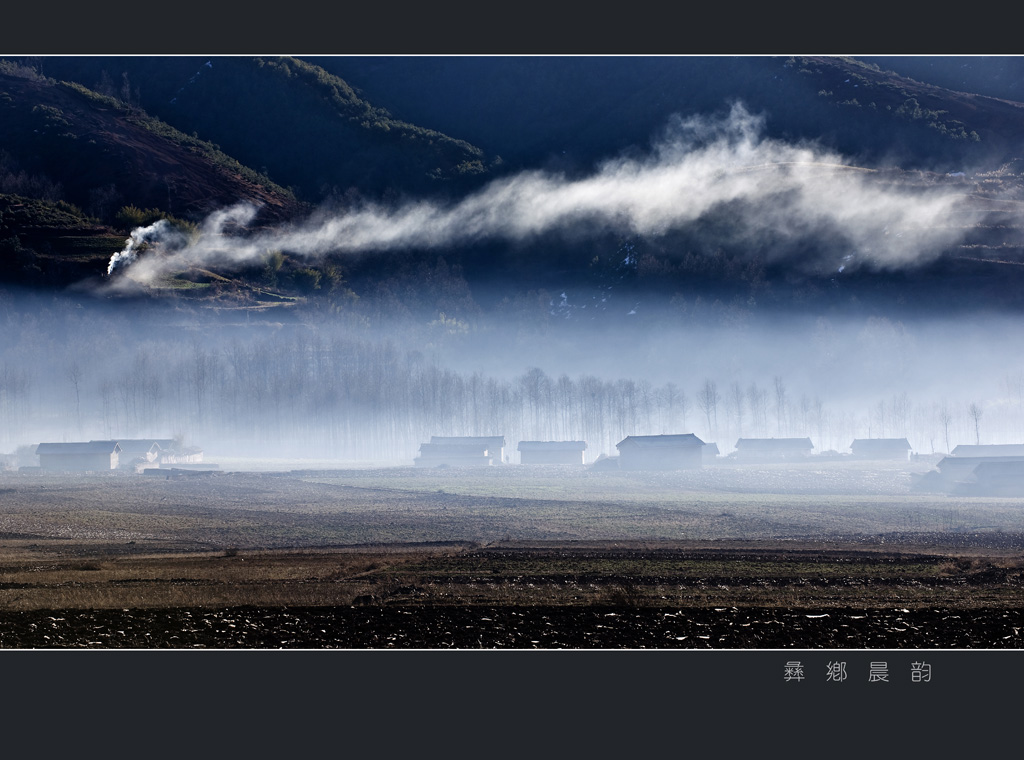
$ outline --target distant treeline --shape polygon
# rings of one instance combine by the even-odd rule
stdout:
[[[800,390],[783,374],[744,380],[706,375],[698,369],[669,382],[653,383],[642,376],[643,369],[621,366],[619,379],[588,374],[553,376],[534,366],[511,378],[457,370],[395,339],[356,338],[344,327],[285,325],[215,329],[150,322],[135,332],[122,311],[110,318],[75,319],[73,313],[21,313],[0,345],[0,443],[7,451],[44,440],[83,440],[142,435],[172,435],[224,453],[329,457],[341,460],[411,462],[421,444],[434,435],[505,435],[511,453],[519,440],[585,440],[589,462],[601,454],[616,455],[615,444],[628,435],[694,433],[728,453],[739,437],[811,437],[817,451],[845,451],[854,438],[907,437],[917,453],[945,452],[959,443],[1002,442],[1019,437],[1024,405],[1024,375],[1006,375],[1001,398],[939,399],[897,391],[872,400],[824,399]]]

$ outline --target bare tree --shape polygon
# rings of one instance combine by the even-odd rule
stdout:
[[[717,408],[720,398],[716,383],[707,378],[697,395],[697,404],[699,409],[705,414],[707,422],[707,432],[710,437],[714,438],[717,425],[712,423],[712,418],[717,424]]]
[[[761,389],[753,381],[747,390],[747,395],[749,406],[751,411],[752,423],[756,431],[763,436],[767,431],[767,401],[768,391]]]
[[[786,412],[786,391],[784,383],[780,376],[774,376],[775,404],[775,410],[778,435],[782,436],[783,422]]]
[[[824,444],[825,432],[827,421],[827,413],[820,398],[815,397],[812,406],[813,418],[817,432],[819,452],[827,449]]]
[[[975,431],[976,444],[980,445],[980,420],[983,415],[983,409],[978,403],[973,402],[969,405],[968,412],[973,422]]]
[[[949,429],[952,422],[952,414],[947,402],[944,398],[939,404],[937,410],[938,420],[943,430],[946,454],[950,453]]]
[[[911,405],[909,395],[904,391],[893,397],[891,405],[891,416],[894,429],[892,434],[907,437],[907,425],[910,414]]]
[[[738,438],[743,436],[744,406],[744,402],[745,396],[742,387],[738,381],[734,381],[729,388],[728,399],[735,424],[736,430],[736,434]]]
[[[679,390],[675,383],[669,382],[658,391],[658,402],[661,413],[661,430],[664,434],[675,429],[676,412],[678,403]]]
[[[886,426],[887,412],[886,405],[884,400],[880,400],[871,410],[870,420],[873,424],[873,429],[874,435],[871,435],[871,430],[869,427],[869,437],[882,438],[886,438]]]
[[[75,416],[77,429],[81,431],[80,389],[83,376],[83,371],[80,364],[76,360],[72,360],[66,368],[66,375],[73,388],[75,397]]]
[[[652,384],[647,380],[640,380],[637,385],[639,403],[644,429],[647,434],[651,434],[653,425],[652,420],[652,409],[654,405],[654,392]]]

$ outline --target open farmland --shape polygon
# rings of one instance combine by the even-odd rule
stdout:
[[[714,466],[679,472],[602,472],[585,467],[383,468],[270,471],[262,467],[206,473],[104,474],[8,473],[0,474],[0,647],[622,648],[933,647],[1020,647],[1024,639],[1024,500],[917,493],[910,487],[931,465],[915,462],[888,464],[824,462],[795,465]]]

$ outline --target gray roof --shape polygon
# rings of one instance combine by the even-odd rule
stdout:
[[[810,437],[806,438],[741,438],[737,440],[736,449],[771,451],[803,449],[813,449],[814,447]]]
[[[518,451],[581,451],[586,450],[587,446],[586,442],[582,441],[520,441],[517,448]]]
[[[1024,456],[1009,456],[979,457],[962,456],[958,457],[954,456],[945,456],[935,465],[940,471],[944,470],[962,472],[969,472],[974,470],[978,466],[985,463],[995,463],[1024,462]]]
[[[430,444],[457,445],[481,445],[491,448],[502,448],[506,445],[504,436],[456,436],[452,437],[436,436],[431,436]]]
[[[637,436],[628,436],[616,445],[616,448],[630,447],[645,448],[669,448],[695,446],[705,446],[704,442],[693,434],[675,434],[671,435]]]
[[[1015,477],[1024,480],[1024,458],[1020,459],[1008,460],[988,460],[980,462],[975,468],[974,472],[979,478],[993,476]]]
[[[69,442],[51,442],[37,444],[36,455],[65,454],[110,454],[121,451],[118,441],[109,441]]]
[[[866,450],[890,450],[895,449],[908,450],[912,448],[907,438],[873,438],[871,439],[854,439],[850,446],[851,450],[859,449]]]
[[[993,445],[958,445],[949,453],[953,456],[966,457],[1020,456],[1024,455],[1024,444],[997,444]]]
[[[487,445],[481,444],[467,444],[425,443],[420,446],[421,455],[432,457],[437,456],[443,457],[460,456],[477,456],[482,457],[486,455],[488,451]]]

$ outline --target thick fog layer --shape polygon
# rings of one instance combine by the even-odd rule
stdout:
[[[503,325],[482,322],[470,332],[452,336],[426,324],[391,325],[385,330],[358,329],[342,318],[288,324],[207,320],[201,314],[57,299],[6,299],[0,350],[0,453],[41,442],[140,437],[177,437],[221,456],[303,457],[409,464],[432,435],[504,435],[513,453],[518,440],[585,440],[588,460],[616,452],[615,444],[628,435],[694,433],[728,453],[740,437],[811,437],[816,452],[847,451],[853,438],[906,437],[916,453],[944,453],[958,444],[1024,442],[1024,360],[1005,349],[1024,338],[1020,324],[994,316],[962,321],[903,323],[876,317],[838,322],[819,317],[784,319],[742,329],[668,326],[654,333],[624,326],[583,337],[585,331],[568,329],[512,338]]]
[[[608,160],[589,176],[574,178],[535,170],[498,180],[480,191],[456,202],[408,202],[392,207],[369,204],[348,211],[316,214],[304,223],[243,235],[258,209],[244,204],[211,215],[202,226],[201,234],[190,242],[173,236],[170,228],[140,230],[110,264],[112,287],[125,275],[142,284],[192,265],[220,265],[261,263],[272,250],[312,259],[335,253],[408,249],[437,249],[489,240],[521,241],[557,230],[573,237],[616,230],[627,234],[658,235],[728,209],[729,228],[718,232],[734,244],[774,242],[769,254],[788,255],[791,241],[814,240],[819,259],[799,264],[831,272],[867,264],[877,268],[901,268],[932,259],[961,236],[964,225],[978,220],[964,217],[961,195],[948,191],[914,189],[878,180],[873,170],[854,166],[843,157],[808,144],[793,145],[764,137],[764,119],[736,104],[726,118],[677,118],[648,154]],[[157,244],[152,253],[135,258],[140,238]],[[958,213],[958,225],[948,223],[954,210]]]

